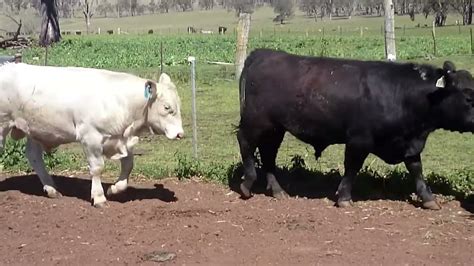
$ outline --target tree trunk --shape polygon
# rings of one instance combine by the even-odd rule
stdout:
[[[463,25],[471,25],[472,23],[472,10],[473,12],[472,5],[472,0],[468,1],[467,0],[463,7],[463,15],[462,13],[463,19]]]
[[[61,38],[60,31],[56,1],[54,0],[41,0],[41,9],[42,19],[41,30],[39,38],[39,44],[42,46],[48,46],[55,42],[59,42]]]

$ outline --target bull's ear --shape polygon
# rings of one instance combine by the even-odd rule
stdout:
[[[159,83],[166,84],[170,84],[171,82],[171,78],[166,73],[162,73],[160,76],[159,81]]]
[[[446,73],[452,73],[456,71],[456,68],[453,62],[449,61],[445,61],[443,65],[443,68]]]
[[[145,84],[145,90],[144,95],[146,99],[150,102],[152,102],[156,100],[157,96],[157,87],[155,82],[151,81],[148,80]]]

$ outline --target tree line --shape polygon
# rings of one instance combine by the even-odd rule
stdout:
[[[282,23],[293,16],[296,8],[304,12],[308,17],[312,17],[316,21],[326,18],[345,16],[350,18],[354,15],[363,15],[380,16],[384,15],[384,0],[55,0],[59,17],[70,18],[80,16],[90,17],[94,16],[111,17],[134,16],[153,13],[167,13],[171,11],[186,12],[198,9],[209,10],[216,8],[224,8],[228,10],[233,10],[238,14],[243,12],[252,13],[255,9],[265,5],[273,6],[276,14],[275,21]],[[433,16],[436,26],[444,26],[449,12],[459,13],[462,17],[462,25],[472,25],[473,0],[394,0],[395,13],[399,15],[408,15],[413,21],[416,15],[421,15],[425,17]],[[0,0],[0,8],[17,14],[23,9],[32,8],[41,11],[41,0]]]

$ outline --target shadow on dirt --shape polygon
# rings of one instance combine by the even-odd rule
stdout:
[[[375,172],[366,168],[359,173],[354,183],[352,193],[353,201],[382,200],[388,200],[405,201],[417,207],[421,207],[422,203],[411,196],[415,193],[415,181],[410,177],[406,171],[393,171],[382,177]],[[277,179],[283,189],[292,197],[305,197],[311,199],[316,199],[327,198],[335,203],[337,199],[336,192],[341,179],[341,175],[338,171],[324,172],[309,170],[303,167],[288,167],[277,169],[276,174]],[[474,204],[473,197],[464,198],[450,190],[445,184],[429,183],[434,194],[452,195],[461,202],[461,206],[467,211],[474,213]],[[228,172],[228,185],[231,190],[241,195],[240,185],[242,181],[243,171],[243,166],[239,163],[232,168],[234,170]],[[266,180],[265,175],[261,169],[257,168],[258,179],[254,184],[252,188],[252,194],[263,194],[271,197],[270,191],[266,189]]]
[[[158,199],[165,202],[173,202],[178,200],[174,192],[169,190],[160,184],[155,184],[153,188],[145,188],[129,186],[126,191],[121,194],[108,197],[108,200],[120,202],[122,203],[130,201],[148,199]],[[73,197],[87,201],[90,201],[91,180],[75,177],[53,176],[53,179],[57,186],[58,191],[64,196],[69,197]],[[41,196],[45,196],[45,193],[43,192],[41,183],[36,175],[28,175],[26,176],[13,176],[0,181],[0,192],[13,190],[17,190],[26,194]],[[105,191],[110,187],[111,183],[102,182]]]

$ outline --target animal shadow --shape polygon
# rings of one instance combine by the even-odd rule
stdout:
[[[108,200],[124,203],[129,201],[149,199],[158,199],[165,202],[174,202],[178,200],[174,192],[166,188],[160,184],[155,184],[154,188],[146,187],[130,186],[122,193],[108,198]],[[52,177],[57,186],[58,191],[64,196],[69,197],[73,197],[87,201],[90,201],[91,180],[77,177],[53,176]],[[36,175],[28,175],[24,176],[13,176],[0,181],[0,190],[1,192],[5,191],[16,190],[26,194],[40,196],[46,196],[42,189],[42,185],[39,179]],[[102,182],[104,193],[113,183]]]
[[[292,197],[304,197],[313,199],[318,198],[327,198],[335,202],[336,198],[335,193],[341,177],[339,173],[335,171],[328,173],[324,173],[316,171],[310,171],[304,168],[296,168],[291,169],[285,168],[277,168],[275,175],[281,187]],[[233,191],[241,195],[240,185],[243,180],[243,166],[239,163],[234,168],[233,172],[228,173],[228,187]],[[262,194],[267,196],[271,196],[271,192],[266,188],[267,184],[265,173],[259,168],[257,168],[257,175],[258,177],[252,188],[252,194]]]
[[[410,178],[407,172],[399,171],[395,171],[382,178],[375,173],[367,169],[362,169],[356,178],[353,185],[352,194],[353,201],[384,200],[388,200],[405,201],[418,207],[422,205],[420,201],[412,199],[411,195],[415,192],[415,183],[414,179]],[[277,169],[275,175],[282,188],[288,193],[290,197],[305,197],[311,199],[318,199],[327,198],[335,203],[337,199],[336,193],[342,177],[338,171],[334,170],[328,172],[324,172],[313,170],[309,170],[304,167],[286,167]],[[228,173],[228,185],[231,190],[241,195],[240,184],[242,183],[243,169],[242,164],[239,163],[233,167],[233,171]],[[266,187],[267,184],[265,174],[261,169],[257,168],[257,179],[252,188],[252,194],[263,194],[271,197],[270,191]],[[434,193],[446,194],[446,188],[438,184],[430,184]],[[472,200],[462,200],[458,198],[464,206],[464,208],[472,213],[474,205]]]

